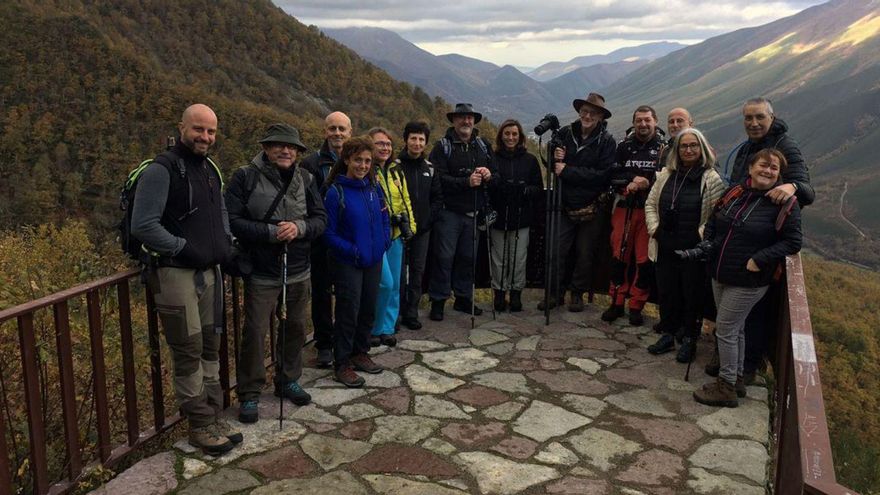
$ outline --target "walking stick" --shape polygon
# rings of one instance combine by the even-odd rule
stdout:
[[[551,266],[552,254],[550,244],[553,233],[552,228],[553,208],[554,200],[553,196],[555,189],[554,185],[555,175],[552,165],[552,146],[548,142],[547,153],[547,159],[542,154],[542,160],[544,164],[546,173],[546,195],[545,212],[544,267],[545,271],[544,276],[544,308],[545,326],[549,324],[549,293],[552,280]],[[539,138],[539,148],[541,144]]]
[[[554,234],[557,238],[554,247],[555,252],[554,261],[555,266],[554,270],[557,275],[555,282],[554,290],[557,297],[564,291],[560,291],[561,282],[560,271],[560,244],[558,239],[561,222],[562,208],[561,202],[562,200],[562,190],[563,184],[558,177],[556,183],[555,200],[556,202],[554,210],[555,223],[554,228]],[[557,304],[563,304],[561,298],[557,302]]]
[[[524,193],[518,201],[515,225],[517,227],[514,234],[513,259],[514,265],[516,265],[518,259],[517,254],[518,254],[519,228],[521,218],[522,206],[522,202],[525,200]],[[512,291],[513,285],[513,280],[516,273],[517,266],[512,266],[509,270],[510,272],[510,286]]]
[[[505,281],[508,277],[507,276],[509,269],[508,263],[509,259],[508,252],[508,237],[509,205],[509,201],[505,201],[504,223],[503,244],[502,261],[500,281],[500,291],[505,291]],[[492,266],[491,259],[490,257],[490,266]]]
[[[475,328],[475,291],[476,289],[475,284],[478,244],[478,216],[479,214],[477,204],[478,204],[477,189],[473,187],[473,210],[474,214],[473,221],[472,257],[472,281],[471,304],[471,329]]]
[[[483,204],[485,231],[487,238],[487,260],[491,268],[491,255],[492,248],[491,231],[490,233],[491,225],[489,214],[488,215],[490,206],[485,181],[482,184],[484,199],[484,204]],[[496,320],[496,312],[494,304],[491,304],[493,321]],[[476,275],[476,268],[474,271],[474,280]],[[491,269],[490,270],[490,280],[491,278]],[[475,264],[476,262],[476,256],[475,258]],[[475,297],[471,298],[475,300]]]
[[[631,196],[628,196],[626,200],[627,204],[627,209],[625,214],[624,229],[618,260],[624,265],[622,277],[615,285],[611,305],[615,307],[619,291],[625,280],[629,269],[629,259],[624,260],[629,239],[631,219],[634,208],[634,202]]]
[[[286,299],[287,291],[287,262],[288,242],[284,242],[281,259],[281,280],[282,284],[280,313],[279,320],[279,334],[278,338],[279,344],[279,348],[276,357],[278,363],[277,372],[281,373],[283,369],[284,347],[284,336],[286,332],[287,310],[287,303]],[[283,410],[284,396],[282,392],[279,402],[279,430],[283,430]]]

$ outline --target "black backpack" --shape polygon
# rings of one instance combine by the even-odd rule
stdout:
[[[181,179],[186,179],[186,172],[184,163],[178,160],[175,167],[163,154],[153,159],[144,160],[133,170],[129,173],[121,189],[119,204],[122,215],[118,228],[120,245],[123,251],[131,258],[137,261],[143,261],[143,255],[147,253],[141,241],[131,233],[132,208],[137,188],[138,180],[146,168],[154,162],[160,163],[168,169],[169,173],[178,173]],[[213,160],[207,158],[208,162],[212,165],[221,181],[221,190],[223,186],[223,177],[221,171]]]

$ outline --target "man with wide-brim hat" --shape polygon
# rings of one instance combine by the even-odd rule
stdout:
[[[604,251],[598,248],[603,241],[599,238],[608,220],[610,209],[605,199],[609,184],[609,173],[615,162],[616,143],[613,137],[606,129],[606,120],[613,114],[607,109],[604,97],[596,93],[589,93],[586,98],[573,100],[573,106],[578,113],[578,119],[560,130],[557,135],[559,144],[554,151],[554,170],[561,186],[561,202],[562,210],[557,239],[548,242],[559,242],[560,264],[550,267],[550,287],[560,287],[560,294],[552,294],[548,301],[551,308],[562,303],[566,285],[571,293],[569,311],[583,311],[583,293],[590,291],[593,281],[593,268],[597,263],[595,256]],[[570,256],[571,246],[575,244],[575,252]],[[544,310],[543,300],[539,305],[539,309]]]
[[[478,316],[483,311],[473,303],[474,224],[488,209],[488,193],[494,170],[494,164],[491,145],[479,135],[479,130],[474,127],[482,118],[482,114],[475,112],[471,103],[459,103],[446,115],[452,125],[441,139],[434,144],[429,159],[440,179],[443,199],[443,209],[438,213],[432,232],[434,260],[428,290],[432,305],[429,316],[431,320],[438,321],[443,320],[445,303],[450,296],[455,295],[453,309]]]
[[[266,379],[264,342],[266,333],[271,328],[282,287],[286,285],[287,316],[284,327],[279,329],[278,347],[274,377],[274,395],[298,405],[308,404],[312,398],[298,383],[302,373],[302,353],[306,332],[306,307],[309,300],[311,266],[310,261],[311,243],[325,231],[327,218],[316,180],[310,172],[297,164],[297,158],[307,149],[301,140],[298,130],[289,124],[277,123],[269,126],[260,142],[262,149],[247,165],[237,170],[230,181],[225,196],[231,231],[251,261],[252,271],[244,276],[244,295],[245,317],[237,373],[237,394],[239,401],[239,422],[252,423],[259,419],[258,404]],[[286,280],[282,280],[281,260],[287,252]]]
[[[447,118],[450,123],[453,123],[454,117],[458,115],[469,115],[473,116],[473,124],[475,125],[479,123],[482,119],[482,114],[473,110],[473,105],[470,103],[457,103],[453,111],[447,113]]]

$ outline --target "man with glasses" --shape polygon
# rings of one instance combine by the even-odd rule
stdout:
[[[473,317],[482,314],[482,310],[473,304],[474,250],[474,224],[487,199],[486,188],[491,180],[494,167],[490,144],[478,135],[478,130],[474,126],[481,121],[482,115],[474,110],[470,103],[458,103],[452,112],[447,113],[447,118],[451,124],[443,138],[435,144],[429,158],[440,178],[444,208],[440,211],[433,232],[435,262],[428,290],[432,305],[429,318],[435,321],[443,320],[445,303],[453,292],[455,296],[453,309],[470,314],[473,308]]]
[[[560,263],[547,268],[550,272],[550,291],[560,286],[560,293],[551,296],[548,301],[551,308],[563,303],[567,274],[570,274],[569,289],[571,293],[570,311],[583,311],[583,294],[592,288],[594,259],[601,241],[600,236],[607,221],[608,214],[607,203],[604,199],[609,183],[609,173],[615,159],[616,142],[611,134],[606,130],[607,120],[612,115],[605,105],[605,99],[597,93],[591,93],[584,99],[574,99],[573,105],[579,116],[578,120],[560,130],[557,136],[559,141],[555,149],[553,170],[560,181],[562,209],[558,238]],[[546,241],[547,249],[552,249],[553,239]],[[574,256],[569,256],[572,245],[576,246]],[[538,304],[538,309],[544,310],[544,301]],[[565,260],[572,260],[568,267],[564,266]]]
[[[322,236],[312,241],[311,274],[311,315],[317,352],[317,365],[321,367],[331,367],[333,362],[333,329],[331,279],[327,254],[327,246]],[[342,150],[343,144],[352,136],[352,124],[350,118],[342,112],[336,111],[326,116],[324,130],[325,139],[318,151],[303,159],[301,166],[313,174],[318,188],[324,194],[323,186],[330,169],[337,160]]]
[[[612,215],[612,231],[611,240],[613,261],[610,294],[613,299],[610,307],[602,315],[603,320],[610,322],[623,315],[625,298],[629,297],[629,323],[635,327],[643,324],[642,310],[649,296],[653,280],[653,268],[648,257],[648,237],[644,208],[648,193],[656,177],[656,172],[660,167],[660,156],[665,144],[662,133],[657,127],[656,111],[651,107],[643,104],[634,111],[632,132],[617,146],[617,164],[612,173],[613,182],[616,188],[615,206]]]
[[[241,246],[248,254],[253,266],[251,274],[245,274],[245,319],[237,371],[237,393],[239,401],[239,420],[244,424],[258,421],[258,403],[265,380],[265,336],[276,312],[282,285],[286,285],[286,316],[284,328],[279,328],[274,385],[275,395],[301,406],[309,403],[311,398],[298,383],[302,370],[302,350],[306,334],[305,313],[309,290],[311,242],[324,232],[327,218],[316,182],[311,173],[296,165],[297,157],[307,149],[302,143],[297,129],[287,124],[272,124],[261,141],[262,149],[249,164],[235,172],[225,194],[231,229]],[[286,252],[286,280],[282,280],[282,255]]]

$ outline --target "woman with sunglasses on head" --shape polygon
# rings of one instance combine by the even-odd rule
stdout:
[[[334,361],[335,379],[348,387],[362,387],[365,380],[354,372],[381,373],[382,367],[374,363],[368,354],[370,347],[369,339],[376,315],[376,302],[382,271],[383,257],[390,245],[390,225],[381,187],[377,184],[374,163],[375,148],[372,139],[367,136],[360,136],[347,141],[343,146],[341,155],[328,174],[324,203],[328,218],[325,236],[329,248],[331,272],[336,294],[334,331],[335,335]]]
[[[801,217],[796,197],[792,195],[781,205],[777,205],[767,196],[767,192],[776,187],[787,164],[784,154],[771,148],[756,152],[749,165],[748,178],[742,183],[729,188],[718,202],[705,228],[705,240],[692,249],[679,252],[682,257],[696,257],[708,255],[708,266],[717,310],[716,335],[721,366],[718,379],[693,393],[696,402],[712,406],[737,407],[739,399],[746,395],[743,373],[745,338],[744,329],[747,316],[753,307],[767,291],[770,284],[780,273],[785,257],[799,252],[802,242]]]
[[[702,321],[704,292],[706,281],[705,259],[680,259],[674,251],[690,248],[698,243],[715,204],[725,189],[724,183],[714,167],[716,160],[714,152],[701,132],[690,127],[680,131],[672,143],[666,166],[659,172],[645,204],[646,225],[650,237],[649,256],[654,261],[659,295],[660,327],[663,334],[656,343],[647,348],[651,354],[661,354],[674,350],[676,338],[682,343],[675,360],[682,363],[690,362],[694,357]]]

